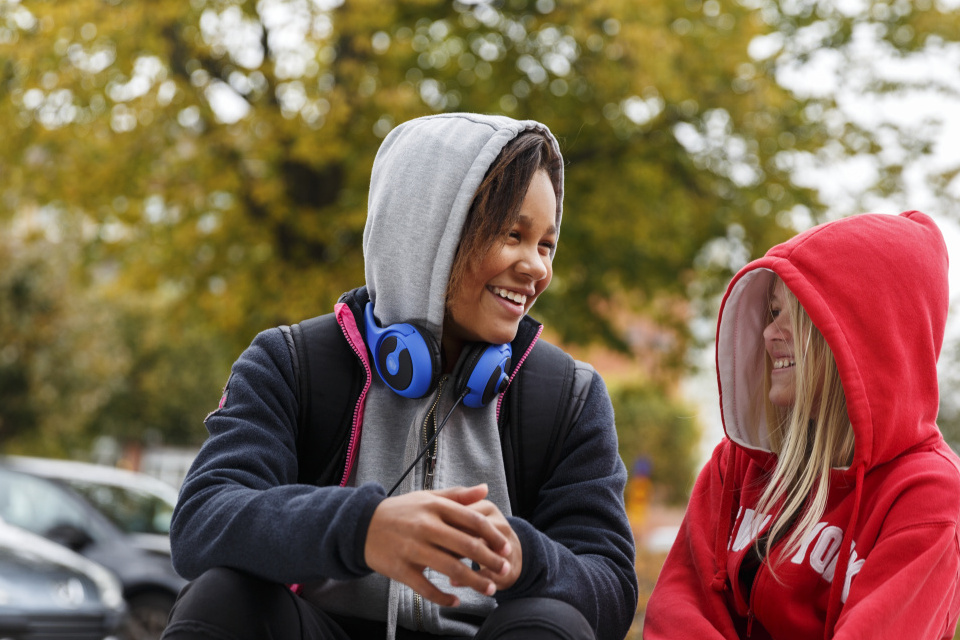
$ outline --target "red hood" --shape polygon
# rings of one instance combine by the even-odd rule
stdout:
[[[754,395],[762,388],[764,350],[762,332],[766,322],[767,292],[775,272],[799,300],[833,351],[838,367],[856,440],[853,467],[873,468],[892,459],[913,446],[941,436],[935,422],[939,404],[936,363],[941,350],[948,307],[948,257],[943,237],[933,221],[924,214],[913,210],[899,215],[863,214],[820,225],[770,249],[765,256],[746,265],[732,280],[722,302],[717,332],[716,355],[722,419],[729,439],[751,450],[769,451],[763,415],[751,415],[760,404]]]

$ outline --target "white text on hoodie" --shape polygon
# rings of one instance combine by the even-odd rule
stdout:
[[[790,559],[791,564],[800,565],[804,562],[830,584],[833,580],[844,533],[840,527],[830,525],[826,522],[819,522],[804,539],[796,553]],[[765,514],[759,514],[752,509],[740,507],[737,516],[737,524],[728,544],[728,548],[735,552],[743,550],[766,528],[772,517]],[[855,548],[855,540],[852,544],[846,572],[841,601],[846,602],[853,577],[858,574],[865,562],[865,558],[859,558]]]

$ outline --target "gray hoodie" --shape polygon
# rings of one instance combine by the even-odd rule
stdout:
[[[550,133],[542,123],[471,114],[445,114],[416,119],[397,126],[385,139],[374,162],[363,242],[367,285],[380,326],[408,321],[426,327],[440,342],[447,284],[466,217],[475,193],[487,171],[504,146],[522,131],[535,128]],[[447,635],[473,635],[484,617],[496,606],[494,599],[464,588],[452,589],[444,576],[427,569],[426,576],[442,590],[456,592],[462,602],[458,608],[442,608],[418,596],[408,587],[376,574],[348,582],[331,581],[309,587],[305,594],[327,610],[338,614],[371,617],[370,612],[381,611],[391,633],[396,625]],[[364,434],[351,487],[374,481],[390,488],[422,450],[424,419],[435,401],[439,417],[445,415],[455,401],[450,390],[432,391],[419,401],[399,397],[375,375],[364,413]],[[439,438],[437,465],[432,487],[425,487],[422,463],[404,481],[397,493],[488,483],[490,498],[506,516],[511,514],[494,403],[480,409],[458,408],[450,417]],[[559,228],[563,187],[557,195],[557,223]]]

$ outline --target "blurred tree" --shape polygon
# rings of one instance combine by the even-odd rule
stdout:
[[[158,317],[162,318],[165,308],[162,302],[132,295],[116,303],[115,339],[127,355],[127,365],[112,392],[95,413],[89,416],[87,424],[89,433],[112,436],[121,442],[149,442],[160,436],[164,441],[175,443],[196,442],[203,431],[200,425],[204,415],[214,408],[219,397],[217,385],[222,386],[226,381],[224,374],[237,354],[228,350],[223,341],[210,340],[207,330],[202,326],[190,324],[179,328],[174,335],[164,322],[157,322]]]
[[[682,402],[672,399],[668,391],[653,384],[632,384],[610,389],[620,438],[619,445],[620,454],[634,476],[639,472],[633,467],[641,467],[661,494],[656,499],[675,504],[685,504],[700,462],[698,455],[700,432],[695,410]]]
[[[369,170],[379,142],[397,122],[436,111],[469,110],[535,118],[548,124],[560,139],[568,165],[564,224],[554,283],[535,310],[568,342],[600,341],[626,350],[633,345],[617,318],[643,313],[674,333],[668,378],[680,376],[690,320],[738,265],[824,213],[812,190],[795,185],[790,173],[804,161],[828,153],[877,153],[871,133],[840,119],[830,95],[795,96],[777,83],[777,76],[820,48],[846,52],[861,26],[875,28],[878,40],[904,55],[956,36],[957,15],[938,4],[864,0],[860,12],[827,0],[505,0],[501,2],[451,2],[447,0],[149,0],[60,0],[56,2],[0,0],[0,217],[40,207],[50,212],[50,225],[68,219],[79,234],[78,283],[95,284],[115,309],[121,300],[145,306],[121,329],[136,374],[109,406],[119,415],[165,415],[144,405],[168,402],[178,376],[189,370],[213,402],[227,375],[220,354],[236,354],[259,329],[327,311],[339,293],[363,282],[361,241]],[[898,166],[888,166],[881,178],[892,189]],[[189,393],[175,415],[188,415]],[[209,353],[209,367],[193,367]]]
[[[87,429],[91,418],[109,398],[125,370],[125,354],[114,339],[115,314],[101,304],[94,291],[76,290],[74,272],[79,245],[67,237],[54,240],[31,237],[30,224],[14,228],[6,223],[0,226],[0,309],[0,439],[8,452],[27,451],[57,455],[71,454],[82,449],[88,441]],[[42,210],[29,217],[36,221],[45,215]]]
[[[211,381],[220,380],[235,354],[226,351],[223,342],[209,342],[205,332],[186,325],[174,334],[162,320],[165,309],[161,296],[145,296],[129,292],[117,299],[100,285],[83,285],[76,273],[81,245],[59,225],[51,227],[43,211],[18,218],[19,225],[0,224],[0,308],[0,432],[6,450],[53,455],[83,455],[93,434],[114,436],[120,441],[144,441],[151,432],[161,432],[172,441],[195,441],[202,409],[211,403]]]
[[[8,212],[32,204],[63,203],[62,213],[88,220],[88,261],[115,263],[118,288],[179,296],[176,322],[204,320],[240,346],[258,329],[325,310],[340,292],[362,281],[360,246],[369,169],[380,139],[398,122],[430,112],[463,109],[541,118],[561,137],[568,162],[567,218],[555,285],[540,307],[567,340],[624,341],[596,309],[599,303],[631,292],[643,306],[660,295],[686,297],[697,257],[714,241],[702,264],[726,271],[738,257],[716,255],[728,247],[743,254],[787,235],[790,218],[776,215],[800,206],[818,211],[808,192],[795,188],[773,162],[778,146],[759,143],[788,130],[794,147],[812,150],[823,141],[822,126],[806,122],[798,104],[752,63],[746,51],[752,39],[771,29],[756,11],[735,3],[640,3],[622,0],[459,4],[438,0],[323,2],[289,0],[131,3],[75,0],[53,3],[6,3],[2,112],[10,132],[0,163]]]
[[[960,452],[960,397],[957,392],[960,387],[960,343],[954,342],[944,346],[939,364],[940,410],[937,421],[947,443],[956,451]]]

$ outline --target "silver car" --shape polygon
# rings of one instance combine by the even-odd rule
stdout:
[[[63,547],[34,534],[12,526],[0,520],[0,638],[51,640],[67,637],[78,640],[101,640],[114,638],[125,618],[126,608],[119,581],[106,569]]]
[[[109,569],[120,579],[129,614],[120,635],[125,640],[157,640],[166,626],[167,617],[178,592],[186,582],[174,570],[170,559],[168,530],[173,504],[148,495],[146,499],[130,498],[111,485],[98,485],[97,468],[75,481],[45,477],[8,458],[0,460],[0,519],[58,543]]]

